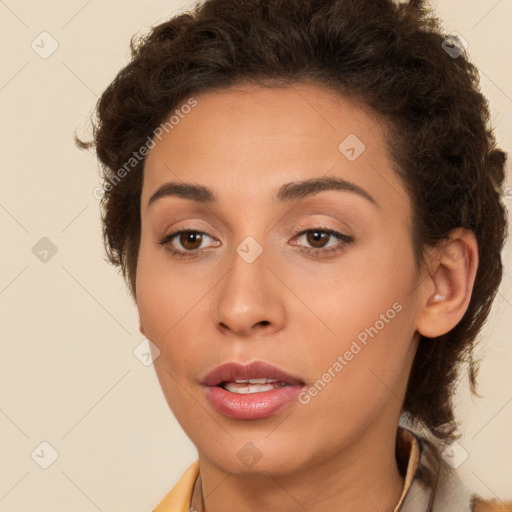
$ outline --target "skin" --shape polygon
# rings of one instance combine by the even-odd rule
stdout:
[[[197,105],[149,151],[145,164],[141,206],[141,241],[136,275],[137,303],[142,333],[162,351],[154,364],[164,395],[181,426],[197,448],[206,510],[210,511],[302,510],[393,511],[405,484],[395,461],[395,436],[411,366],[418,346],[418,333],[433,337],[448,331],[461,319],[468,305],[477,265],[477,245],[472,233],[457,229],[444,245],[430,250],[426,263],[417,271],[411,240],[411,201],[394,170],[386,147],[383,121],[354,102],[320,86],[298,84],[274,89],[246,85],[197,94]],[[306,405],[296,400],[275,415],[260,420],[242,421],[222,417],[206,400],[200,381],[212,368],[229,361],[244,363],[259,360],[270,362],[312,386],[351,346],[352,341],[397,303],[402,307],[396,314]],[[317,194],[280,203],[273,200],[275,193],[284,183],[326,176],[340,177],[362,188],[375,202],[347,190],[325,190]],[[149,198],[169,180],[210,186],[218,201],[206,204],[176,196],[164,196],[148,205]],[[158,241],[180,229],[207,232],[203,238],[189,243],[178,236],[167,243],[177,251],[195,253],[196,257],[176,258]],[[248,235],[255,239],[264,252],[249,264],[234,250]],[[349,134],[355,134],[367,148],[352,162],[337,147]],[[236,455],[248,442],[256,446],[262,458],[247,468]],[[325,235],[323,240],[297,232],[328,228],[353,238],[350,244]],[[335,247],[343,250],[322,256],[312,251]]]

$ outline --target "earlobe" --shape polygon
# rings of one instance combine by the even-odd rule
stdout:
[[[423,303],[420,309],[417,324],[417,331],[425,337],[434,338],[445,334],[455,327],[465,314],[470,301],[478,264],[478,246],[474,233],[461,227],[451,232],[450,237],[441,244],[435,248],[435,256],[432,260],[430,267],[430,276],[422,283],[423,289]]]
[[[147,337],[145,332],[141,316],[140,317],[140,313],[139,316],[139,330],[141,334],[145,337]]]

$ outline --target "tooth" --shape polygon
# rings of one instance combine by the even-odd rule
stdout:
[[[271,382],[278,382],[274,379],[262,378],[242,379],[238,378],[234,380],[234,382],[239,383],[261,384],[263,384]]]
[[[224,389],[230,392],[241,394],[248,394],[260,392],[269,391],[286,385],[285,383],[276,381],[272,383],[261,384],[243,383],[230,382],[225,384]]]

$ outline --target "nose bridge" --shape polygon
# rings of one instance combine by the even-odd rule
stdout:
[[[229,258],[229,270],[219,289],[214,318],[218,326],[225,327],[239,334],[248,334],[259,326],[266,326],[270,324],[270,328],[279,328],[283,317],[282,305],[279,301],[279,294],[272,282],[272,274],[267,267],[268,260],[263,244],[259,242],[253,236],[246,236],[234,249]]]

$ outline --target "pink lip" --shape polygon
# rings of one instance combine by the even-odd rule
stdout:
[[[208,386],[216,386],[223,382],[232,381],[238,378],[244,379],[257,378],[266,378],[273,379],[291,384],[305,384],[301,379],[290,375],[278,368],[265,362],[257,361],[244,365],[232,362],[221,365],[215,368],[203,378],[202,383]]]
[[[245,420],[260,419],[276,413],[293,400],[300,393],[305,383],[298,378],[290,375],[278,368],[267,363],[257,361],[246,365],[235,363],[228,363],[217,367],[205,376],[202,382],[206,396],[214,408],[221,414],[229,418]],[[222,382],[232,381],[238,378],[242,379],[259,378],[265,378],[274,379],[286,383],[286,385],[272,390],[248,394],[241,394],[230,392],[219,386]]]

